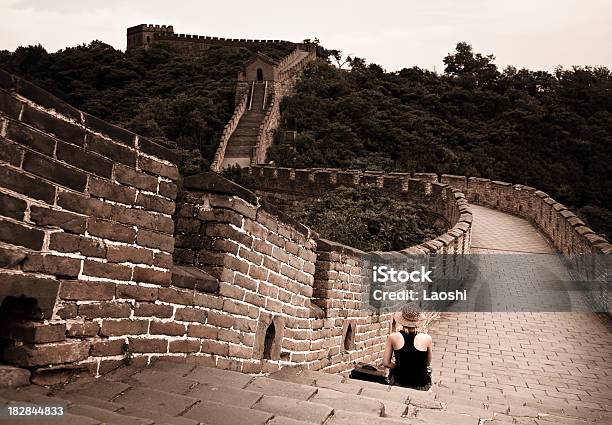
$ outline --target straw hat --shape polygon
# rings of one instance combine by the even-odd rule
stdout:
[[[405,309],[401,312],[396,312],[394,315],[394,319],[397,324],[406,327],[418,327],[418,323],[420,319],[420,314],[414,311]]]

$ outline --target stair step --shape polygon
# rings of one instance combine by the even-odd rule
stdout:
[[[203,400],[234,406],[245,408],[250,408],[264,395],[261,393],[217,384],[213,385],[209,384],[201,384],[191,390],[187,395],[188,396]]]
[[[247,146],[241,147],[242,146],[238,146],[234,147],[228,147],[228,148],[225,153],[225,157],[246,157],[250,158],[252,151],[252,147]]]
[[[274,416],[268,412],[226,405],[209,401],[202,401],[182,415],[183,416],[203,423],[219,425],[265,425]]]
[[[111,401],[120,403],[128,406],[132,406],[174,416],[179,414],[198,402],[197,399],[167,392],[144,388],[134,387],[116,397]]]
[[[318,391],[315,387],[292,383],[293,382],[285,382],[272,379],[265,377],[256,377],[243,389],[262,393],[267,396],[280,396],[286,398],[305,400],[309,399]]]
[[[370,425],[374,424],[389,425],[410,425],[418,423],[424,425],[422,422],[414,420],[412,421],[402,418],[394,418],[380,417],[374,418],[370,415],[352,411],[335,409],[332,415],[326,420],[325,425]],[[350,406],[346,406],[347,410]],[[450,425],[453,422],[449,422]]]
[[[266,395],[254,405],[253,409],[259,410],[273,414],[276,416],[281,416],[310,423],[321,424],[331,415],[333,411],[331,407],[324,405],[297,399],[289,399],[284,396],[270,396]]]

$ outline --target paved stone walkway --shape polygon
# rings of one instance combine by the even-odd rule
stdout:
[[[469,399],[485,403],[509,402],[510,414],[515,410],[546,407],[548,412],[556,412],[562,416],[612,423],[612,366],[610,362],[612,351],[612,331],[607,316],[588,313],[445,313],[431,330],[435,345],[433,365],[441,399],[445,397]],[[474,217],[472,245],[476,253],[532,253],[545,254],[554,252],[542,235],[525,220],[497,211],[472,205]]]

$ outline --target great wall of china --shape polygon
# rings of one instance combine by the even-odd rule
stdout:
[[[229,147],[259,83],[248,66],[238,79],[236,110],[223,135],[211,172],[180,179],[172,152],[137,135],[78,110],[24,80],[0,71],[0,173],[0,280],[2,362],[30,370],[33,382],[46,383],[69,370],[87,370],[100,376],[127,364],[139,368],[161,358],[252,374],[274,372],[285,366],[300,366],[332,373],[348,371],[356,361],[379,363],[391,324],[391,315],[363,309],[361,298],[362,253],[353,248],[319,238],[314,232],[277,211],[273,203],[315,196],[338,186],[373,185],[393,195],[425,205],[449,224],[447,233],[398,253],[405,256],[455,255],[470,254],[476,217],[470,203],[525,219],[543,235],[542,241],[568,257],[568,266],[585,275],[601,269],[599,264],[583,264],[581,254],[611,254],[612,246],[565,207],[535,188],[471,177],[322,169],[298,170],[261,165],[279,116],[278,105],[281,97],[290,94],[303,67],[314,58],[314,52],[297,48],[288,58],[269,65],[277,77],[270,81],[271,101],[265,101],[264,114],[258,115],[257,142],[234,158],[248,158],[254,193],[218,175]],[[210,38],[176,36],[170,30],[167,38],[201,42]],[[128,45],[136,46],[135,32],[128,30]],[[367,386],[353,392],[365,397]],[[312,382],[327,382],[320,374]],[[256,59],[254,69],[264,67]],[[334,413],[326,412],[321,423]],[[165,40],[155,32],[154,40]],[[254,383],[247,379],[241,388]]]

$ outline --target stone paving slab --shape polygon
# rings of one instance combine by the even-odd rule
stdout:
[[[384,399],[377,400],[359,395],[352,395],[327,389],[319,388],[318,392],[312,397],[311,401],[329,406],[335,409],[343,409],[375,416],[382,416],[384,413]]]
[[[210,425],[264,425],[274,416],[270,413],[251,409],[246,409],[238,407],[232,407],[222,404],[209,401],[202,401],[182,416],[196,420],[203,424]]]
[[[164,391],[184,395],[190,391],[193,388],[198,386],[200,382],[166,372],[159,372],[153,369],[146,368],[141,372],[122,379],[123,382],[132,386],[138,386],[154,388],[163,388]]]
[[[81,404],[77,404],[69,407],[68,411],[72,414],[83,416],[97,420],[104,423],[109,423],[115,425],[149,425],[154,424],[154,420],[151,419],[147,420],[127,415],[123,415],[100,408]]]
[[[316,403],[276,396],[263,396],[252,408],[271,413],[272,414],[315,424],[322,424],[332,413],[332,408],[326,405]]]
[[[245,388],[243,389],[262,393],[268,396],[279,396],[301,400],[309,400],[317,391],[317,389],[313,387],[305,385],[271,379],[266,377],[254,377]]]
[[[193,398],[156,390],[145,388],[130,388],[130,389],[116,397],[113,401],[126,405],[131,405],[138,408],[147,409],[174,416],[176,416],[198,402],[198,400]]]
[[[212,385],[202,384],[199,386],[194,388],[186,395],[197,399],[211,401],[244,408],[251,408],[263,395],[262,393],[253,391],[239,389],[231,387],[226,387],[222,385]]]
[[[415,418],[383,418],[385,417],[374,418],[370,415],[366,415],[355,412],[336,409],[333,415],[329,417],[325,424],[326,425],[372,425],[376,424],[389,425],[411,425],[416,424],[423,425],[422,421]]]
[[[222,382],[226,386],[242,388],[248,384],[253,378],[252,376],[232,371],[200,366],[199,365],[185,376],[190,379],[201,383],[214,385]]]

